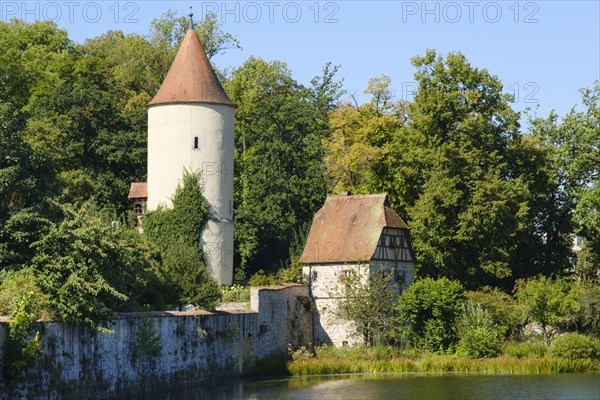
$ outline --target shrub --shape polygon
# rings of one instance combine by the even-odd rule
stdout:
[[[32,299],[32,305],[38,317],[45,313],[47,314],[46,309],[48,300],[48,296],[44,295],[41,290],[35,277],[35,271],[29,268],[27,268],[16,272],[10,271],[3,271],[0,285],[0,315],[10,315],[14,307],[17,303],[17,300],[25,296]]]
[[[382,342],[384,337],[388,337],[394,326],[393,316],[396,299],[393,288],[392,275],[387,273],[383,268],[378,271],[371,271],[365,266],[358,266],[350,270],[349,276],[344,276],[343,282],[333,288],[329,295],[335,299],[335,307],[332,314],[335,318],[349,322],[349,334],[358,338],[362,338],[364,344],[371,345]]]
[[[457,330],[459,338],[458,351],[464,353],[470,357],[477,358],[491,357],[499,354],[500,346],[499,333],[496,325],[489,315],[490,314],[478,304],[469,301],[463,306],[461,315],[457,324]]]
[[[555,357],[558,357],[572,359],[576,359],[595,358],[599,356],[598,344],[593,341],[590,337],[575,333],[567,333],[553,340],[553,341],[549,348],[549,354]]]
[[[497,325],[498,330],[501,335],[508,336],[518,325],[520,317],[515,301],[510,295],[497,288],[493,288],[489,286],[485,286],[475,291],[470,291],[466,293],[467,298],[480,305],[482,309],[486,310],[491,318]]]
[[[419,347],[434,351],[444,351],[457,342],[457,336],[454,327],[456,318],[460,315],[462,303],[464,299],[464,288],[459,282],[444,278],[437,279],[427,278],[417,281],[399,297],[397,309],[401,324],[405,325],[406,334],[410,341]]]
[[[264,270],[261,269],[251,277],[248,282],[249,286],[258,287],[263,287],[276,285],[277,283],[275,276],[271,275],[267,275]]]
[[[502,352],[507,355],[518,358],[521,358],[534,356],[539,357],[543,357],[546,352],[547,348],[543,342],[527,341],[529,342],[506,342],[502,348]]]
[[[163,261],[158,269],[158,273],[162,278],[167,292],[172,291],[171,296],[180,304],[189,303],[202,308],[213,308],[220,299],[221,295],[218,286],[209,274],[200,244],[203,231],[210,214],[209,205],[202,193],[201,174],[184,170],[182,181],[183,185],[178,185],[172,200],[173,208],[159,207],[156,211],[146,212],[143,218],[144,234],[160,249]]]
[[[278,270],[277,275],[277,280],[281,283],[301,283],[303,279],[302,274],[302,265],[299,260],[299,258],[293,258],[290,265],[288,267]]]
[[[33,339],[28,340],[37,318],[37,314],[35,308],[37,300],[33,292],[31,292],[14,299],[9,321],[8,328],[9,333],[6,341],[2,363],[4,368],[2,370],[4,378],[11,379],[19,375],[22,371],[31,366],[36,362],[41,352],[41,341],[39,332],[36,332]]]

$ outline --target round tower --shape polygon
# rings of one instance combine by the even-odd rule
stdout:
[[[210,206],[210,218],[202,235],[201,246],[205,255],[208,269],[218,284],[231,285],[233,266],[233,212],[234,120],[235,106],[224,91],[193,28],[190,14],[190,26],[163,83],[155,96],[148,105],[148,191],[147,210],[155,210],[160,203],[169,207],[177,185],[181,183],[184,169],[195,172],[201,172],[204,195]]]

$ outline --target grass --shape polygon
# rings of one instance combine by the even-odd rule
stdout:
[[[435,354],[419,352],[413,350],[405,351],[384,347],[385,351],[365,347],[343,348],[321,347],[316,350],[316,356],[311,356],[306,352],[295,353],[292,360],[287,363],[289,373],[294,376],[364,373],[443,373],[447,372],[489,374],[539,374],[600,371],[600,359],[574,359],[552,358],[545,356],[516,357],[507,355],[483,359],[475,359],[453,355]]]

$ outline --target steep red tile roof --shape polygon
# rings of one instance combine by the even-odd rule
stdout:
[[[407,229],[407,226],[394,210],[386,206],[387,194],[377,194],[375,195],[340,196],[331,196],[327,198],[324,205],[315,215],[300,261],[305,264],[318,263],[353,262],[370,260],[376,249],[380,235],[384,227]]]
[[[205,103],[220,104],[235,107],[223,89],[209,61],[196,33],[193,29],[189,29],[186,34],[165,79],[157,93],[147,106],[172,103]]]
[[[145,182],[132,182],[131,185],[128,197],[130,199],[148,198],[147,191],[147,183]]]

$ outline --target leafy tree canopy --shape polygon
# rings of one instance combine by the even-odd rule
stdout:
[[[139,296],[153,279],[148,260],[142,246],[133,242],[127,232],[119,228],[119,223],[113,223],[92,204],[87,202],[80,209],[67,205],[60,206],[65,217],[62,221],[51,226],[48,233],[33,245],[37,253],[33,258],[31,264],[36,273],[39,286],[44,294],[48,296],[48,306],[53,316],[70,323],[83,323],[93,328],[100,326],[111,314],[111,310],[119,310],[125,307],[130,296]]]
[[[279,267],[278,263],[288,258],[292,232],[297,232],[322,204],[326,194],[326,190],[321,166],[322,148],[321,140],[329,135],[327,113],[334,105],[340,93],[339,84],[333,79],[337,69],[328,65],[324,68],[323,75],[314,79],[311,87],[302,86],[295,81],[284,63],[251,58],[235,71],[227,87],[231,100],[237,104],[235,132],[235,225],[236,249],[239,253],[242,267],[250,266],[255,271],[261,267],[271,270]]]

